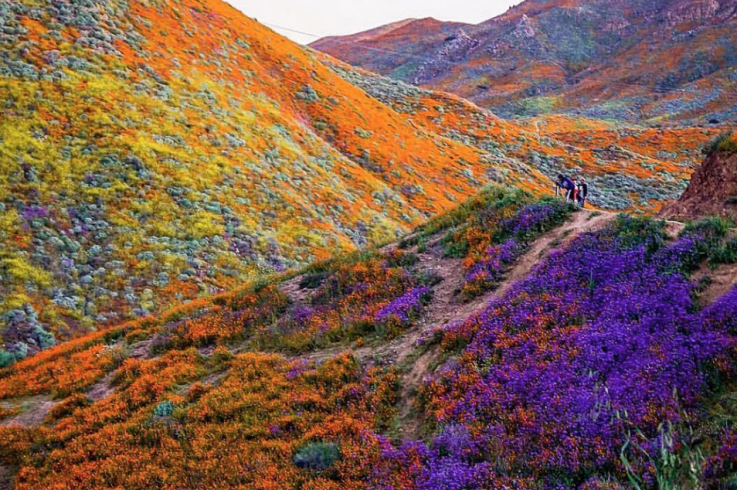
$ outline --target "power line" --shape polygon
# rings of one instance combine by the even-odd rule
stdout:
[[[333,37],[333,43],[339,45],[345,45],[358,46],[366,50],[391,54],[402,56],[406,58],[416,59],[424,61],[431,61],[432,58],[405,53],[381,48],[377,48],[363,45],[356,41],[339,40],[334,36],[321,36],[303,31],[289,28],[274,24],[263,22],[264,25],[274,28],[310,37],[316,39],[322,39],[328,37]]]
[[[283,30],[302,35],[318,39],[322,37],[320,36],[302,31],[273,24],[264,22],[260,22],[264,25],[277,29]]]
[[[335,36],[322,36],[304,31],[269,23],[261,22],[265,25],[274,28],[317,39],[323,39],[329,37],[333,38],[332,42],[336,45],[357,46],[365,50],[401,56],[406,58],[420,60],[426,62],[434,61],[434,59],[429,57],[410,54],[383,48],[378,48],[364,45],[357,41],[340,40]],[[651,90],[658,95],[665,95],[676,92],[685,93],[691,93],[684,89],[664,89],[660,87],[637,83],[611,80],[612,81],[606,81],[606,85],[633,88],[646,88]],[[557,60],[529,60],[534,62],[549,63],[557,66],[562,70],[567,72],[568,68],[558,61]],[[576,83],[568,86],[574,88],[580,84]]]

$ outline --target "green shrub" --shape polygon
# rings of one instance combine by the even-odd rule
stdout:
[[[619,214],[611,229],[615,237],[626,246],[631,247],[643,244],[649,253],[653,253],[658,250],[665,244],[666,236],[664,229],[665,222],[661,220],[657,220],[650,218],[635,217],[624,214]]]
[[[528,193],[517,188],[496,186],[492,186],[485,189],[454,209],[444,214],[431,219],[425,224],[419,227],[417,231],[420,236],[429,236],[446,229],[456,228],[468,223],[483,211],[493,208],[501,208],[512,205],[519,206],[532,201],[532,196]]]
[[[317,289],[324,281],[328,275],[327,273],[313,273],[311,274],[306,274],[300,281],[299,285],[300,289]]]
[[[16,359],[14,355],[4,350],[0,350],[0,369],[7,367],[14,363]]]
[[[468,255],[469,247],[469,243],[464,239],[459,239],[456,237],[456,233],[450,232],[443,238],[444,252],[444,256],[451,258],[464,258]],[[458,235],[462,235],[460,232]]]
[[[114,344],[123,338],[125,334],[125,330],[118,328],[114,328],[105,332],[103,338],[105,344],[110,345]]]
[[[443,277],[436,272],[431,270],[432,271],[425,271],[421,273],[420,278],[420,283],[428,287],[432,288],[443,282]]]
[[[174,410],[174,406],[173,402],[167,400],[160,403],[155,407],[154,412],[154,416],[158,418],[167,418],[172,416]]]
[[[220,371],[225,370],[229,366],[231,361],[235,358],[235,355],[231,352],[224,346],[218,346],[207,359],[208,365],[212,370],[216,371]]]
[[[711,142],[704,150],[705,155],[710,155],[718,152],[729,153],[737,152],[737,136],[733,133],[727,132],[720,135]]]
[[[732,225],[731,221],[727,219],[719,217],[708,217],[695,222],[688,223],[681,235],[692,233],[696,233],[702,235],[709,241],[722,239],[727,236]]]
[[[341,458],[340,450],[336,444],[331,442],[315,442],[307,445],[297,451],[293,457],[293,461],[296,466],[302,469],[317,471],[322,471],[328,469],[337,461]]]
[[[732,264],[737,263],[737,238],[734,238],[723,245],[718,247],[711,252],[710,261],[710,266],[715,266],[721,264]]]
[[[419,262],[419,258],[415,254],[398,250],[394,252],[387,255],[387,263],[389,267],[400,267],[405,268],[410,267],[414,265]]]

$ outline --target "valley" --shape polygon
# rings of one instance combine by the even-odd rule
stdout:
[[[302,47],[221,0],[0,0],[0,490],[70,489],[541,490],[730,490],[737,481],[737,152],[734,24],[737,6],[732,0],[526,0],[497,18],[474,25],[415,18]],[[559,175],[587,180],[587,206],[562,199],[555,185]]]

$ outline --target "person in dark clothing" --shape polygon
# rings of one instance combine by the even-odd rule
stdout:
[[[570,178],[566,177],[561,174],[558,178],[556,185],[564,191],[565,195],[565,199],[568,201],[572,201],[576,187],[572,180]]]
[[[585,208],[589,192],[588,185],[585,179],[581,178],[578,184],[578,202],[581,208]]]

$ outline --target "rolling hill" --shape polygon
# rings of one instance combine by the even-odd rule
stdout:
[[[737,2],[730,0],[527,0],[500,16],[477,25],[461,25],[428,19],[419,19],[356,35],[318,40],[312,46],[354,65],[420,86],[452,92],[506,117],[562,113],[600,119],[657,123],[734,123],[737,118],[737,59],[734,55],[736,43]]]
[[[438,213],[453,207],[492,181],[542,194],[551,192],[549,178],[561,171],[585,172],[598,189],[591,202],[602,208],[654,212],[684,189],[703,145],[717,134],[707,129],[686,129],[676,137],[656,130],[620,131],[612,126],[600,133],[602,147],[588,145],[589,137],[568,136],[566,141],[541,136],[537,128],[511,124],[456,96],[416,88],[355,69],[289,41],[218,0],[23,1],[0,4],[0,301],[1,358],[4,364],[81,334],[151,314],[189,299],[216,294],[263,275],[297,267],[366,245],[389,241]]]

